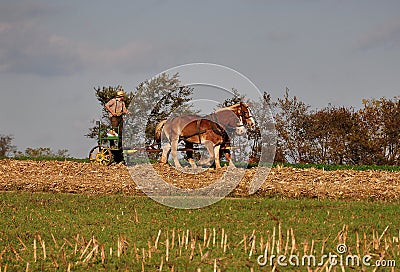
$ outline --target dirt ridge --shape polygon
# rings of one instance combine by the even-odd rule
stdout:
[[[69,161],[38,161],[6,159],[1,161],[0,168],[0,191],[56,192],[61,193],[108,194],[143,195],[131,177],[126,166],[122,165],[107,166]],[[363,199],[392,201],[400,199],[400,172],[391,172],[372,170],[365,171],[347,170],[326,171],[314,168],[304,169],[285,167],[272,168],[260,189],[256,192],[257,196],[277,196],[292,198],[307,198],[359,200]],[[216,170],[209,169],[200,174],[195,175],[182,173],[169,166],[156,164],[153,166],[160,176],[164,176],[176,186],[199,187],[205,181],[220,177],[227,168]],[[239,185],[229,196],[248,196],[248,188],[257,169],[253,168],[246,171]]]

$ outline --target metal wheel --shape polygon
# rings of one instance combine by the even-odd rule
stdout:
[[[89,154],[89,161],[95,163],[97,163],[105,165],[109,165],[111,164],[113,160],[113,156],[111,151],[109,148],[102,146],[98,145],[93,148],[92,149]]]

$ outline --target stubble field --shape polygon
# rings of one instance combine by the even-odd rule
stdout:
[[[211,206],[193,210],[181,210],[163,206],[146,197],[136,186],[125,166],[121,165],[104,166],[75,162],[2,160],[0,166],[0,271],[223,271],[349,271],[395,271],[400,261],[400,220],[398,216],[400,199],[399,172],[341,170],[329,171],[283,167],[273,168],[259,191],[252,196],[247,196],[248,188],[256,169],[247,169],[238,187],[225,199]],[[223,174],[227,169],[205,171],[200,175],[183,174],[171,167],[153,164],[155,171],[176,187],[197,188],[205,186]],[[279,262],[271,255],[280,255],[283,259]],[[342,263],[337,259],[329,259],[328,256],[342,257]]]
[[[34,161],[2,160],[0,167],[0,191],[52,192],[95,194],[113,194],[120,193],[128,195],[143,195],[132,179],[125,165],[118,165],[106,166],[68,161]],[[304,197],[308,198],[354,200],[377,200],[394,201],[400,198],[400,172],[391,172],[375,170],[362,171],[346,170],[327,171],[312,168],[306,169],[283,167],[277,167],[271,169],[265,182],[257,192],[256,196],[276,196],[292,198]],[[224,171],[229,171],[226,167],[219,170],[210,169],[196,175],[182,173],[167,165],[153,164],[155,171],[168,182],[176,186],[186,188],[197,188],[205,186],[222,175]],[[239,197],[247,196],[250,183],[257,168],[247,169],[240,183],[230,196]]]

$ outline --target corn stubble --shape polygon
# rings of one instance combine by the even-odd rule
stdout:
[[[66,161],[62,162],[54,161],[32,161],[2,160],[0,167],[0,191],[7,191],[51,192],[97,194],[110,194],[143,195],[132,179],[126,167],[122,165],[103,166],[94,164]],[[357,200],[361,199],[376,200],[395,200],[400,198],[400,172],[391,172],[372,170],[365,171],[347,170],[326,171],[314,168],[304,169],[285,167],[272,168],[261,188],[255,193],[260,196],[278,196],[294,198],[342,199],[347,200]],[[218,170],[209,169],[202,173],[194,175],[180,172],[169,166],[154,164],[154,169],[165,181],[178,187],[195,189],[209,185],[222,176],[225,171],[236,171],[225,168]],[[237,188],[232,192],[230,196],[246,196],[257,168],[247,169]],[[136,171],[140,172],[141,168],[137,166]],[[148,171],[144,167],[143,171]]]
[[[238,271],[257,271],[261,268],[265,271],[281,271],[276,258],[270,259],[272,255],[285,255],[287,264],[290,256],[297,256],[301,261],[304,256],[315,256],[315,263],[307,263],[303,266],[293,266],[294,271],[342,271],[350,268],[359,271],[374,271],[361,263],[352,263],[344,265],[337,264],[333,266],[328,258],[322,258],[323,255],[334,254],[340,256],[336,248],[325,245],[343,244],[347,246],[346,255],[357,256],[361,260],[366,255],[371,256],[370,264],[378,260],[398,260],[400,253],[400,233],[395,236],[390,236],[386,229],[382,232],[375,231],[371,234],[361,233],[349,234],[348,226],[344,224],[341,231],[335,235],[330,235],[323,239],[312,239],[301,241],[296,240],[296,230],[292,228],[284,230],[279,224],[271,230],[264,232],[254,230],[239,241],[230,238],[230,232],[224,229],[204,228],[204,236],[200,236],[188,229],[160,229],[153,239],[147,241],[147,247],[138,248],[135,237],[127,237],[119,234],[112,243],[101,241],[94,236],[89,239],[78,234],[72,239],[53,237],[52,241],[46,241],[38,234],[31,240],[19,240],[19,244],[5,246],[0,252],[0,272],[24,267],[25,271],[34,271],[39,268],[73,271],[99,268],[125,267],[134,271],[181,271],[188,266],[194,269],[190,271],[224,271],[228,269],[238,269]],[[261,267],[257,260],[263,260],[267,262]],[[394,267],[388,267],[393,271]]]

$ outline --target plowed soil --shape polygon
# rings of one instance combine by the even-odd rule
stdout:
[[[118,165],[106,166],[68,161],[23,161],[7,159],[0,161],[0,191],[56,192],[67,193],[104,194],[144,195],[137,187],[125,165]],[[320,198],[357,200],[361,199],[394,201],[400,198],[400,172],[342,170],[332,171],[326,171],[315,169],[299,169],[283,167],[285,168],[272,168],[261,188],[255,194],[259,196],[276,196],[292,198],[304,197],[309,198]],[[172,167],[164,165],[154,164],[153,166],[157,173],[167,181],[179,187],[196,188],[208,185],[210,181],[222,176],[223,172],[228,171],[227,167],[220,170],[209,169],[199,174],[186,174],[178,171]],[[232,192],[230,196],[247,196],[249,185],[256,170],[256,168],[247,169],[238,187]]]

